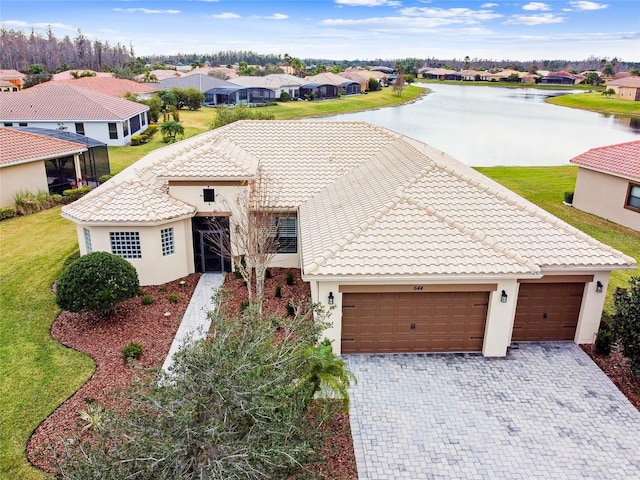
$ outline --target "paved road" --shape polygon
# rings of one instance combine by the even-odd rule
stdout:
[[[640,479],[640,413],[576,344],[557,343],[523,343],[514,347],[505,359],[492,359],[472,354],[450,354],[346,355],[347,366],[357,375],[358,383],[351,390],[351,425],[360,480],[435,479]]]

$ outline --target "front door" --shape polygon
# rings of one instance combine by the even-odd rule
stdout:
[[[196,272],[202,273],[209,272],[226,272],[231,270],[231,262],[227,253],[229,241],[228,217],[194,217],[192,220],[192,230],[195,268]]]

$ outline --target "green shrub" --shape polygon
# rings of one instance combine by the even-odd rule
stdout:
[[[148,137],[147,137],[143,135],[132,135],[131,138],[131,146],[140,146],[138,145],[144,144],[148,142]]]
[[[257,109],[251,108],[245,105],[240,105],[232,108],[224,107],[216,108],[216,119],[208,125],[211,130],[240,120],[250,119],[259,120],[271,120],[276,117],[271,113],[258,111]]]
[[[142,305],[150,305],[154,303],[154,299],[152,295],[144,295],[141,300]]]
[[[281,292],[282,286],[280,285],[276,285],[275,290],[274,297],[277,298],[281,298]]]
[[[616,329],[621,341],[623,348],[622,352],[629,361],[629,367],[635,376],[640,376],[640,277],[631,277],[629,281],[629,289],[617,288],[614,294],[614,304]]]
[[[1,207],[0,210],[0,220],[2,220],[10,218],[15,217],[17,213],[15,208],[13,207]]]
[[[285,278],[286,282],[286,284],[290,286],[294,284],[294,276],[293,272],[289,271],[288,271]]]
[[[138,360],[143,353],[143,347],[139,343],[133,342],[129,342],[126,346],[122,348],[121,353],[123,360],[127,362],[133,360]]]
[[[267,268],[265,271],[265,279],[269,279],[272,278],[272,273],[270,268]]]
[[[39,200],[37,195],[25,190],[19,190],[14,196],[14,200],[15,204],[16,212],[21,215],[25,215],[38,212],[42,210],[43,208]]]
[[[248,300],[244,300],[241,302],[240,309],[241,313],[245,313],[249,307],[250,306],[250,302]]]
[[[596,339],[594,347],[597,354],[606,356],[610,354],[612,349],[613,337],[613,333],[611,330],[604,328],[600,328],[597,333]]]
[[[63,271],[70,265],[74,262],[80,258],[80,253],[79,248],[76,248],[75,251],[66,258],[65,259],[63,263],[62,270]]]
[[[171,303],[178,303],[180,299],[179,295],[174,293],[173,293],[168,296],[168,301]]]
[[[143,136],[150,140],[157,132],[159,130],[159,126],[155,125],[149,125],[147,129],[141,134]]]
[[[168,289],[166,285],[163,285],[159,287],[159,292],[163,292],[164,293],[168,291]]]
[[[564,192],[564,199],[565,203],[570,204],[574,203],[573,202],[574,192]]]
[[[87,194],[91,189],[90,185],[89,186],[81,187],[73,189],[68,189],[63,191],[63,196],[69,200],[74,201],[78,199]]]
[[[287,315],[291,317],[295,315],[295,306],[293,302],[294,301],[289,301],[286,306],[287,314]]]
[[[279,101],[283,102],[287,102],[291,100],[291,96],[288,92],[282,91],[279,98]]]
[[[99,177],[98,182],[100,184],[102,184],[106,182],[112,178],[114,176],[110,174],[106,174]]]
[[[139,291],[139,282],[137,272],[129,262],[118,256],[105,252],[92,252],[77,259],[64,269],[57,282],[56,295],[56,302],[60,308],[68,311],[81,313],[82,312],[94,311],[103,316],[109,315],[118,303],[126,299],[135,297]]]
[[[57,204],[61,203],[63,196],[59,194],[55,194],[51,195],[51,200],[56,204]]]

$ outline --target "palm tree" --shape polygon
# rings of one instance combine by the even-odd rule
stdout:
[[[308,348],[305,352],[307,373],[303,384],[311,387],[309,392],[311,399],[318,391],[324,391],[334,398],[338,398],[345,401],[345,408],[348,408],[349,399],[348,394],[348,389],[352,382],[356,381],[355,376],[345,366],[343,359],[334,354],[330,341],[325,341],[316,346]]]
[[[172,120],[164,122],[160,127],[160,130],[163,137],[163,141],[166,143],[171,143],[175,142],[177,135],[184,136],[184,127],[176,121]]]

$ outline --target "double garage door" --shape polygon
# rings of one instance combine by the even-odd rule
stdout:
[[[343,293],[341,353],[440,352],[476,352],[482,350],[489,299],[489,291],[462,292],[425,292]],[[584,283],[522,283],[520,287],[512,337],[512,341],[530,341],[573,340],[581,307]]]

